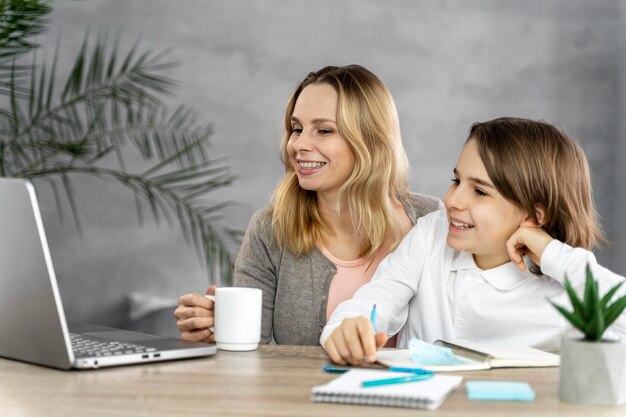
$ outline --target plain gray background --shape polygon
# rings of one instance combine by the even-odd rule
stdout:
[[[410,180],[412,190],[442,197],[449,184],[451,172],[471,123],[505,115],[546,119],[566,129],[581,142],[591,163],[595,198],[612,246],[596,253],[603,264],[626,275],[626,192],[626,78],[625,35],[626,5],[620,0],[433,1],[323,0],[242,1],[206,0],[168,1],[164,0],[88,1],[55,1],[50,33],[41,39],[49,56],[60,43],[59,74],[67,74],[85,35],[119,34],[123,52],[139,37],[141,48],[159,51],[174,48],[168,58],[181,64],[166,74],[181,81],[171,104],[184,103],[195,109],[203,120],[214,123],[213,155],[226,157],[239,178],[234,185],[211,196],[216,202],[227,199],[243,203],[229,213],[229,222],[243,230],[255,209],[265,206],[282,170],[277,154],[284,105],[296,84],[309,72],[327,65],[362,64],[378,75],[390,88],[399,110],[403,139],[411,163]],[[68,215],[60,220],[51,192],[44,183],[36,183],[42,202],[46,226],[67,315],[70,319],[117,325],[124,323],[127,294],[134,292],[171,298],[190,291],[200,291],[220,277],[209,277],[177,229],[150,223],[139,227],[131,193],[119,186],[98,180],[76,177],[78,204],[84,229],[81,239]]]

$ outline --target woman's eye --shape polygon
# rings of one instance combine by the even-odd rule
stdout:
[[[298,127],[292,127],[292,134],[297,134],[297,135],[301,134],[302,130],[302,128]]]
[[[460,180],[455,178],[452,178],[451,180],[453,183],[454,184],[458,186],[460,184]]]
[[[319,132],[318,133],[323,135],[327,135],[333,133],[332,130],[322,129],[321,129],[317,131]]]

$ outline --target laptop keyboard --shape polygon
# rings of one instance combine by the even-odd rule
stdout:
[[[73,350],[76,357],[101,356],[109,356],[142,353],[153,352],[157,349],[130,343],[114,341],[108,341],[77,334],[70,334],[70,338]]]

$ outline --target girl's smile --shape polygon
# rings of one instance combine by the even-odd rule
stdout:
[[[445,195],[444,202],[448,214],[449,224],[447,242],[449,246],[456,250],[461,250],[472,253],[476,264],[482,269],[489,269],[502,265],[510,260],[506,248],[506,241],[519,227],[522,222],[528,217],[523,210],[507,200],[497,191],[488,175],[479,153],[475,140],[469,140],[463,149],[454,172],[453,184]]]

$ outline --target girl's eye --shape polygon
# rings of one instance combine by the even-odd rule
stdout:
[[[298,127],[292,127],[292,134],[296,134],[297,135],[301,134],[302,130],[302,128]]]
[[[318,132],[319,134],[324,135],[332,134],[333,133],[332,130],[323,129],[319,129]]]
[[[485,196],[489,195],[480,189],[476,188],[475,191],[475,192],[477,195],[483,197],[481,196]]]
[[[460,184],[460,180],[455,178],[452,178],[451,180],[454,184],[458,186]]]

